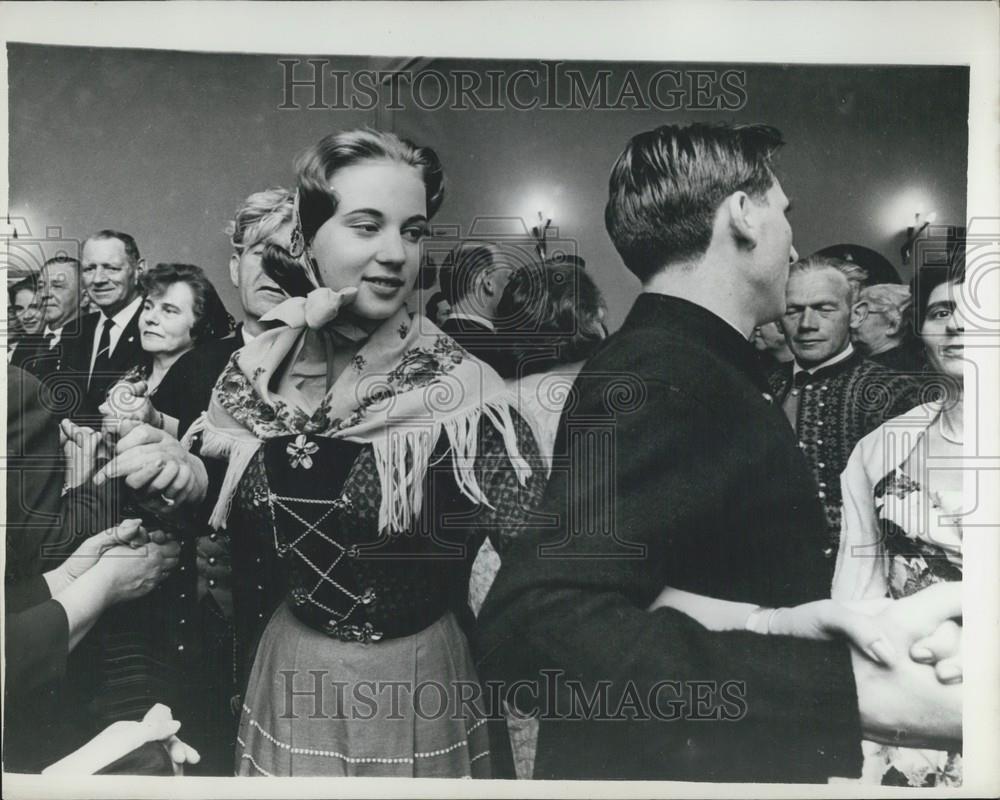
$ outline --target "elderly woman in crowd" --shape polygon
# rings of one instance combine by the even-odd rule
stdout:
[[[914,336],[912,299],[910,290],[906,285],[892,284],[877,284],[862,288],[855,309],[859,321],[851,332],[852,340],[868,358],[898,372],[921,372],[927,364],[921,344]]]
[[[144,297],[139,324],[144,361],[130,371],[109,392],[108,401],[100,408],[112,428],[118,420],[129,419],[149,423],[179,438],[193,419],[206,407],[216,375],[205,374],[188,355],[200,344],[225,337],[232,332],[233,323],[214,287],[199,267],[187,264],[161,263],[141,275],[140,284]]]

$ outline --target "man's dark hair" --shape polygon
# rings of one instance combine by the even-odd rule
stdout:
[[[474,289],[476,276],[493,266],[497,248],[485,242],[465,242],[456,246],[448,255],[438,271],[440,287],[445,299],[453,306],[467,295]]]
[[[141,259],[140,253],[135,240],[132,236],[126,233],[108,229],[104,229],[88,236],[84,243],[93,240],[101,240],[116,239],[122,242],[127,259],[129,263],[132,267],[136,267]]]
[[[756,199],[761,199],[775,182],[770,160],[784,142],[778,129],[763,125],[711,125],[699,123],[684,127],[665,125],[632,138],[612,168],[605,217],[607,230],[626,267],[644,283],[668,264],[697,257],[705,253],[711,240],[715,214],[725,198],[738,191],[744,191]]]
[[[604,298],[590,275],[579,264],[562,262],[543,265],[524,265],[513,272],[505,288],[497,308],[498,330],[504,334],[519,334],[512,352],[515,362],[521,365],[521,375],[549,370],[561,364],[567,364],[588,359],[601,344],[606,334],[602,319],[606,310]]]

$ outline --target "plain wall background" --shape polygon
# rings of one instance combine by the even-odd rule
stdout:
[[[537,210],[551,212],[560,238],[583,255],[609,303],[609,326],[618,326],[640,287],[621,264],[604,230],[603,215],[610,166],[630,135],[666,122],[705,121],[765,122],[781,129],[788,144],[779,158],[777,171],[794,205],[792,220],[797,250],[804,255],[826,245],[850,241],[880,251],[908,278],[898,253],[914,214],[936,212],[938,223],[964,225],[967,164],[968,70],[961,67],[900,67],[717,65],[746,71],[746,105],[738,111],[582,110],[423,111],[410,101],[399,111],[308,110],[281,110],[284,73],[277,56],[215,54],[12,45],[8,47],[10,118],[10,213],[40,239],[60,228],[62,239],[43,246],[47,256],[104,226],[132,232],[148,261],[188,261],[204,266],[235,316],[240,311],[226,271],[230,248],[222,229],[238,202],[250,192],[274,184],[290,185],[293,155],[328,132],[364,124],[384,125],[439,151],[449,180],[447,200],[433,224],[465,232],[483,218],[521,218],[530,225]],[[658,67],[709,69],[712,64],[564,63],[591,76],[597,68],[614,69],[616,87],[627,69],[634,70],[641,86]],[[421,60],[418,66],[442,71],[526,68],[544,77],[540,62],[437,60]],[[335,58],[330,68],[350,70],[385,65],[386,59]]]

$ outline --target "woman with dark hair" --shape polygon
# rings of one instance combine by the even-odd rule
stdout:
[[[179,438],[197,415],[206,407],[216,376],[194,368],[196,361],[185,357],[197,346],[229,335],[233,329],[233,320],[226,310],[213,285],[199,267],[187,264],[161,263],[141,275],[140,284],[144,297],[139,326],[144,357],[142,363],[128,372],[110,391],[101,411],[113,424],[122,419],[138,420],[162,429]]]
[[[470,563],[487,531],[500,539],[518,528],[523,502],[540,488],[525,458],[534,454],[530,431],[514,413],[504,381],[427,320],[407,314],[405,301],[420,277],[420,242],[443,199],[443,175],[436,153],[385,132],[358,130],[326,136],[297,160],[296,223],[288,249],[271,242],[264,251],[265,269],[291,297],[262,317],[273,325],[241,349],[218,380],[207,415],[192,428],[203,456],[226,458],[228,465],[210,521],[216,527],[234,526],[241,535],[232,537],[236,639],[243,663],[253,662],[242,703],[236,758],[239,775],[490,776],[491,749],[484,707],[478,699],[476,674],[461,622],[468,622],[467,595]]]
[[[958,592],[963,573],[962,542],[964,455],[963,399],[964,335],[964,268],[960,263],[952,268],[923,268],[916,277],[914,291],[917,328],[924,345],[928,366],[939,377],[930,389],[936,396],[904,415],[890,420],[858,442],[841,477],[844,507],[841,541],[833,584],[833,597],[844,601],[908,596],[932,584],[954,582]],[[961,784],[961,757],[960,753],[884,746],[866,742],[863,781],[904,786],[953,786]],[[935,664],[939,679],[948,683],[962,682],[961,664],[947,658]]]

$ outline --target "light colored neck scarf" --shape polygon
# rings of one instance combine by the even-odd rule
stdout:
[[[326,436],[372,445],[381,485],[380,530],[394,532],[408,531],[421,510],[423,487],[429,461],[442,433],[448,437],[457,488],[474,502],[490,505],[474,476],[479,424],[484,416],[502,436],[509,457],[523,485],[532,471],[520,454],[511,412],[513,398],[494,369],[470,355],[426,318],[408,315],[404,308],[383,322],[367,339],[313,412],[297,390],[279,378],[293,366],[308,330],[326,328],[357,342],[360,330],[312,313],[315,297],[288,299],[266,316],[286,323],[256,337],[234,356],[216,383],[208,411],[188,430],[187,444],[200,432],[202,455],[228,459],[227,472],[209,523],[215,528],[225,527],[231,503],[242,475],[265,440],[286,435]]]

